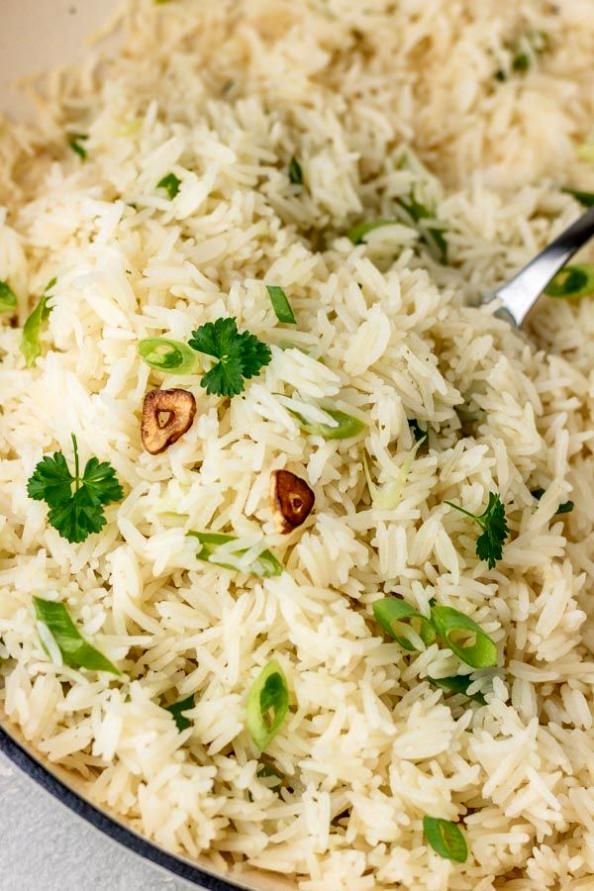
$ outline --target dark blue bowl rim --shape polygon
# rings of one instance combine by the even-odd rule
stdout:
[[[4,728],[0,725],[0,751],[18,768],[51,795],[77,815],[116,842],[168,872],[209,891],[245,891],[245,887],[224,880],[162,849],[104,813],[65,784],[39,761]]]

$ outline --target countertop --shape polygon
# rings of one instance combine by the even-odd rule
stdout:
[[[106,837],[70,812],[0,755],[0,888],[4,891],[109,891],[195,891],[195,887],[179,879],[174,879]]]

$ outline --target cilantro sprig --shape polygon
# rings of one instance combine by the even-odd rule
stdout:
[[[509,534],[509,529],[506,518],[504,506],[497,492],[490,492],[487,508],[482,514],[475,515],[456,504],[449,501],[444,502],[451,507],[476,521],[481,527],[483,531],[476,540],[476,553],[479,559],[486,561],[489,569],[495,568],[496,562],[502,558],[503,552],[503,546]]]
[[[45,501],[49,508],[48,521],[66,540],[72,543],[82,543],[90,534],[99,532],[106,523],[104,507],[123,498],[123,491],[110,462],[101,462],[94,456],[88,460],[81,476],[76,436],[72,435],[75,468],[73,476],[62,452],[56,452],[50,456],[45,456],[37,465],[27,484],[27,494],[34,500]]]
[[[209,371],[205,373],[201,379],[201,385],[206,389],[207,393],[222,396],[233,396],[243,392],[245,385],[245,380],[256,376],[262,368],[270,363],[272,356],[269,347],[249,332],[239,332],[235,318],[218,318],[215,322],[205,324],[193,332],[189,342],[190,347],[198,352],[208,355],[218,360]]]

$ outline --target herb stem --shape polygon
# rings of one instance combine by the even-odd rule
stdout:
[[[79,456],[76,436],[71,432],[71,437],[73,445],[74,456],[75,470],[75,477],[74,481],[75,485],[75,492],[79,491],[80,485],[80,475]]]

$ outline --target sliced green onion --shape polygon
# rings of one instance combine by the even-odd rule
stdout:
[[[285,292],[281,286],[265,285],[270,298],[273,309],[278,320],[284,323],[296,323],[296,319]]]
[[[192,694],[185,699],[165,707],[166,711],[170,712],[174,719],[178,730],[181,732],[191,726],[191,722],[183,713],[193,708],[195,704],[194,694]]]
[[[121,674],[120,670],[115,666],[99,651],[86,641],[80,634],[63,603],[50,601],[34,596],[33,601],[37,620],[46,627],[58,648],[66,665],[73,668],[82,668],[94,671],[103,671],[117,675]]]
[[[571,500],[569,500],[560,504],[556,512],[558,514],[564,514],[572,512],[575,506],[574,502]],[[545,489],[539,488],[531,491],[532,496],[539,502],[545,493]]]
[[[181,180],[173,173],[169,173],[160,180],[157,184],[157,188],[163,188],[167,192],[170,199],[173,200],[179,192],[181,184]]]
[[[6,282],[0,280],[0,313],[12,312],[16,309],[17,303],[17,298],[15,294]]]
[[[594,193],[578,190],[568,188],[564,188],[562,191],[574,197],[576,201],[577,201],[585,207],[590,207],[594,206]]]
[[[464,836],[459,827],[453,822],[435,817],[425,816],[423,820],[423,829],[426,840],[437,854],[443,858],[462,863],[466,862],[468,855],[468,847]]]
[[[588,296],[594,294],[594,267],[590,264],[575,264],[566,266],[554,277],[544,290],[544,293],[550,296],[560,298],[571,298]]]
[[[72,151],[78,155],[83,161],[86,160],[88,154],[86,149],[82,142],[88,140],[89,136],[86,134],[82,134],[72,134],[68,140],[68,144]]]
[[[313,422],[307,420],[297,412],[290,411],[295,417],[302,431],[314,436],[319,436],[327,440],[342,439],[346,439],[354,437],[364,432],[367,428],[366,423],[357,418],[342,411],[324,408],[323,410],[337,422],[336,426],[332,426],[321,423]]]
[[[431,609],[431,619],[439,636],[460,660],[474,668],[478,669],[494,667],[497,663],[497,646],[490,636],[483,631],[479,625],[462,613],[450,607],[437,605]]]
[[[288,171],[290,183],[294,185],[303,185],[303,174],[301,164],[295,156],[292,156],[290,160]]]
[[[198,559],[233,571],[238,571],[237,566],[229,562],[225,562],[225,558],[217,558],[217,551],[221,545],[237,540],[237,536],[227,534],[192,531],[187,535],[198,539],[201,548],[197,555]],[[280,562],[270,550],[263,550],[245,571],[256,576],[265,577],[279,576],[284,572],[284,568]],[[238,557],[246,553],[247,548],[236,552]]]
[[[155,337],[141,340],[138,345],[138,352],[143,361],[151,367],[158,370],[182,375],[194,373],[199,366],[198,354],[185,343],[175,340],[162,337]]]
[[[375,619],[387,633],[405,649],[411,651],[421,651],[435,641],[436,637],[435,629],[430,621],[406,602],[395,598],[384,598],[373,603],[373,611]]]
[[[397,219],[382,219],[374,221],[358,223],[347,232],[347,237],[356,245],[363,243],[370,232],[374,230],[385,226],[397,224],[401,226],[401,221]]]
[[[21,351],[24,355],[27,367],[31,367],[35,361],[41,354],[41,349],[40,338],[42,327],[49,317],[52,309],[48,304],[50,297],[48,293],[56,284],[56,280],[54,277],[46,287],[44,292],[36,306],[25,322],[21,340]]]
[[[467,691],[473,681],[467,676],[456,675],[447,677],[439,678],[427,677],[427,679],[433,686],[444,690],[451,693],[462,694],[484,706],[486,702],[484,695],[479,691],[469,695]]]
[[[288,712],[289,700],[287,681],[281,667],[276,661],[272,660],[263,669],[254,682],[249,692],[247,704],[247,726],[253,741],[260,750],[265,750],[278,732]]]

